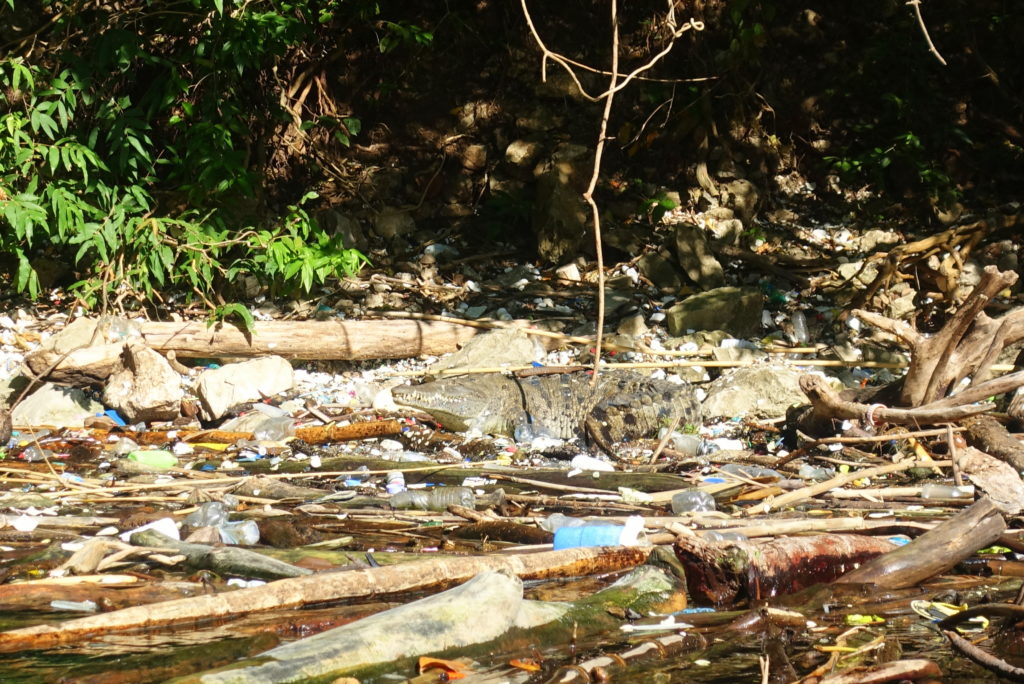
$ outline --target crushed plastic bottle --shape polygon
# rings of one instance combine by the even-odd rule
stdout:
[[[678,492],[671,498],[671,506],[674,514],[678,514],[686,512],[703,512],[716,510],[716,504],[714,498],[707,492],[695,489]]]
[[[723,472],[737,475],[751,479],[771,478],[778,479],[783,479],[782,475],[776,470],[754,465],[747,465],[735,463],[728,463],[718,468]]]
[[[580,547],[611,546],[635,546],[640,544],[640,535],[644,528],[644,522],[642,516],[630,516],[624,525],[601,523],[589,523],[579,526],[563,526],[555,530],[553,548],[557,550]]]
[[[295,423],[294,419],[287,415],[281,415],[277,416],[266,416],[253,430],[253,438],[260,441],[269,441],[278,442],[283,441],[289,437],[294,435],[294,427]]]
[[[230,545],[253,545],[259,542],[260,534],[258,526],[254,520],[229,521],[229,506],[234,504],[230,502],[211,501],[201,504],[197,510],[189,514],[183,521],[185,525],[192,528],[211,527],[217,529],[223,542]]]
[[[229,514],[224,504],[219,501],[212,501],[201,504],[196,511],[191,513],[183,519],[183,524],[191,528],[208,527],[219,527],[228,521]]]
[[[799,467],[798,473],[799,477],[805,480],[819,481],[823,481],[831,479],[836,475],[835,469],[831,467],[818,467],[808,464],[804,464]]]
[[[466,487],[436,487],[428,491],[418,490],[409,490],[392,495],[388,501],[393,509],[411,509],[441,511],[446,510],[449,505],[457,505],[474,509],[476,496],[472,490]]]

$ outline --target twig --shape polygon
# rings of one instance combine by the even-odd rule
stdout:
[[[950,461],[939,461],[907,460],[898,463],[875,467],[839,475],[831,479],[811,485],[765,501],[746,510],[744,515],[751,516],[767,513],[771,510],[778,510],[782,508],[845,485],[862,478],[870,478],[886,474],[904,471],[916,467],[945,467],[951,465]]]
[[[938,51],[931,38],[924,22],[920,8],[921,0],[910,0],[905,4],[912,6],[915,12],[921,31],[925,38],[930,51],[944,67],[947,63]]]

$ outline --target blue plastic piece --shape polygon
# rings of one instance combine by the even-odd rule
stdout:
[[[116,425],[123,427],[127,425],[127,422],[120,416],[116,410],[112,409],[106,409],[103,413],[98,415],[105,416],[109,418],[114,421]]]

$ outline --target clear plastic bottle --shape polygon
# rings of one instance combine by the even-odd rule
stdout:
[[[673,495],[671,502],[673,513],[678,514],[688,512],[703,512],[716,510],[716,504],[714,498],[707,492],[693,489],[679,492]]]
[[[197,510],[191,513],[183,519],[183,524],[191,528],[208,527],[219,527],[228,521],[228,512],[224,504],[219,501],[210,501],[200,505]]]
[[[792,330],[795,341],[801,344],[807,344],[810,338],[805,316],[802,311],[794,311],[791,317]]]
[[[974,495],[974,485],[968,485],[958,486],[933,483],[927,483],[922,486],[921,497],[926,499],[933,498],[937,499],[962,498],[972,498]]]
[[[818,467],[808,464],[804,464],[800,466],[798,473],[799,477],[805,480],[822,481],[832,479],[836,474],[835,469],[830,467]]]
[[[588,521],[583,519],[569,516],[557,512],[550,515],[538,524],[540,528],[553,533],[562,527],[577,527],[587,525]]]
[[[393,509],[412,509],[442,511],[446,510],[449,505],[457,505],[469,508],[474,508],[476,498],[473,490],[467,487],[436,487],[426,492],[413,490],[397,493],[388,500]]]

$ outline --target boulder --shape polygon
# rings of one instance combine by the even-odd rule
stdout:
[[[772,418],[784,416],[788,408],[795,404],[807,404],[808,400],[799,387],[800,371],[785,366],[758,365],[731,369],[709,384],[703,406],[704,414],[709,417],[724,417],[747,416],[762,418]]]
[[[737,337],[747,337],[756,334],[761,325],[761,315],[763,308],[763,296],[757,289],[726,286],[693,295],[669,308],[666,312],[666,324],[671,335],[683,335],[689,330],[724,330]]]
[[[284,392],[292,388],[294,384],[294,374],[291,364],[285,359],[277,355],[243,362],[228,364],[219,368],[204,371],[199,377],[196,383],[195,391],[200,401],[200,415],[205,420],[212,420],[222,417],[231,407],[242,403],[256,401]]]
[[[703,229],[692,223],[682,223],[676,226],[675,236],[677,255],[680,265],[692,281],[705,289],[720,287],[724,284],[725,280],[723,268],[711,251],[706,235]]]
[[[140,345],[126,345],[121,356],[122,367],[109,378],[103,392],[103,400],[106,405],[117,410],[128,422],[172,420],[179,416],[181,401],[184,396],[180,376],[158,352]]]
[[[103,412],[104,408],[102,404],[90,398],[81,389],[58,386],[52,383],[46,383],[18,404],[11,412],[11,420],[14,426],[34,426],[83,427],[85,418],[94,416]]]

